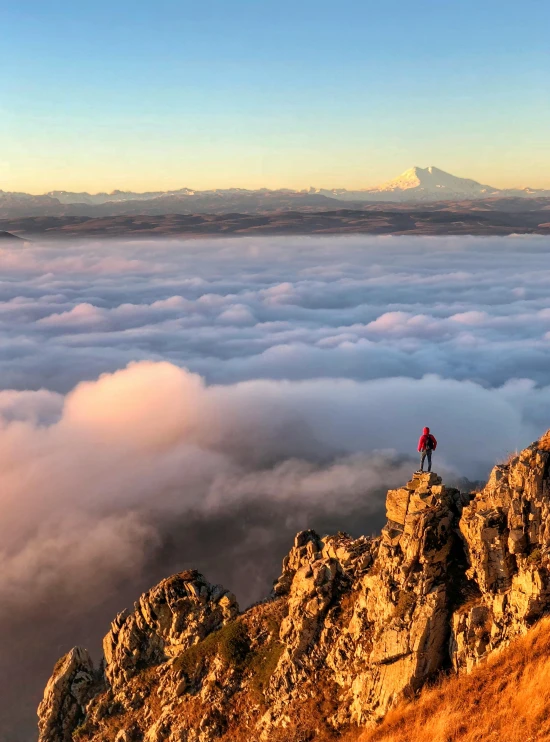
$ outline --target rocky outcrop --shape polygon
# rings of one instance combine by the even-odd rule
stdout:
[[[522,634],[550,608],[550,439],[548,435],[505,463],[495,467],[486,486],[464,510],[458,526],[466,546],[469,563],[467,575],[478,589],[476,595],[462,606],[453,616],[451,653],[456,670],[468,670],[491,652],[506,645],[515,637]]]
[[[151,590],[144,594],[135,605],[133,612],[123,612],[117,616],[103,642],[105,661],[105,675],[111,687],[116,690],[142,669],[160,664],[184,651],[236,616],[239,611],[234,595],[218,585],[211,586],[196,570],[189,570],[164,580]]]
[[[342,675],[337,672],[337,682],[346,689],[351,721],[363,723],[382,716],[399,697],[413,694],[424,682],[441,668],[445,659],[448,634],[449,591],[448,571],[455,535],[453,531],[454,504],[459,492],[446,489],[435,474],[416,474],[406,487],[389,493],[387,503],[388,522],[383,530],[377,557],[372,567],[359,582],[353,615],[347,633],[353,640],[347,652],[341,652],[336,646],[329,659],[337,671],[340,666],[344,671]]]
[[[405,486],[387,493],[387,523],[378,538],[354,538],[344,533],[323,537],[310,530],[298,534],[269,599],[240,613],[233,596],[192,570],[169,578],[142,596],[132,611],[118,615],[104,641],[104,665],[100,679],[83,650],[73,650],[55,671],[39,710],[41,742],[73,739],[94,741],[116,738],[117,742],[209,742],[238,739],[259,742],[327,738],[351,726],[375,724],[398,700],[413,696],[435,675],[445,670],[467,671],[530,627],[550,606],[549,556],[550,552],[550,448],[543,439],[494,470],[484,490],[474,494],[447,488],[435,473],[416,473]]]
[[[79,647],[75,647],[57,662],[52,675],[46,687],[43,699],[38,709],[40,738],[46,740],[56,740],[56,742],[70,742],[74,731],[84,718],[86,705],[95,692],[99,690],[102,684],[99,674],[95,672],[92,661],[87,651]]]

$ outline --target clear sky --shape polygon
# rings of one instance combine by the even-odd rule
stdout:
[[[535,0],[283,0],[0,0],[0,189],[38,193],[53,189],[86,190],[240,187],[367,187],[391,178],[413,165],[434,166],[499,187],[523,186],[550,187],[550,1]]]

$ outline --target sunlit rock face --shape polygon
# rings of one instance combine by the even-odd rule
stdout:
[[[117,616],[103,642],[106,677],[113,688],[121,686],[145,667],[157,665],[182,652],[236,616],[239,610],[234,596],[219,585],[210,585],[196,570],[189,570],[164,580],[141,597],[132,613],[125,612]]]
[[[464,510],[459,523],[460,531],[465,543],[469,564],[467,576],[478,589],[477,595],[473,597],[454,614],[451,648],[453,663],[458,670],[469,669],[490,652],[506,644],[514,637],[525,633],[531,625],[547,611],[550,604],[549,559],[550,545],[550,437],[547,433],[541,440],[533,444],[504,464],[495,467],[486,486]]]
[[[104,659],[96,671],[86,650],[75,648],[57,664],[39,709],[40,742],[88,740],[199,742],[238,738],[269,742],[273,740],[310,739],[358,725],[372,725],[400,700],[414,695],[434,676],[451,668],[464,673],[530,627],[550,606],[549,569],[550,439],[547,435],[504,464],[495,467],[485,488],[473,494],[446,487],[437,473],[415,473],[405,485],[387,493],[387,523],[378,537],[353,538],[344,533],[324,537],[311,530],[299,533],[268,598],[240,613],[233,595],[192,570],[170,577],[143,595],[132,610],[118,615],[104,641]]]
[[[57,662],[52,675],[45,689],[44,696],[38,710],[40,739],[55,740],[59,742],[70,742],[75,729],[85,716],[85,707],[98,691],[103,689],[104,685],[101,673],[95,670],[91,659],[87,651],[79,647],[75,647]]]

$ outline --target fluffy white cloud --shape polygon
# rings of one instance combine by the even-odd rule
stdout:
[[[82,379],[125,366],[131,359],[165,359],[199,372],[210,381],[231,382],[259,377],[299,379],[324,376],[372,379],[395,375],[419,377],[427,373],[465,380],[475,378],[490,386],[500,386],[511,378],[528,377],[543,385],[548,380],[550,298],[546,288],[550,275],[547,263],[548,239],[541,237],[475,238],[351,238],[242,239],[203,241],[50,243],[28,247],[6,247],[0,251],[0,265],[4,279],[0,284],[0,370],[5,388],[38,389],[43,385],[64,393]]]
[[[2,518],[0,522],[0,633],[11,641],[0,653],[0,717],[14,716],[18,701],[33,705],[53,661],[74,642],[97,642],[114,613],[169,571],[196,565],[238,592],[245,603],[265,593],[294,531],[304,527],[369,533],[380,526],[385,488],[402,483],[415,465],[415,445],[420,428],[430,424],[440,441],[436,462],[444,476],[484,477],[495,460],[530,442],[550,425],[550,306],[547,238],[404,238],[242,239],[202,241],[52,243],[0,249],[0,454]],[[36,637],[35,615],[40,611],[42,636]]]

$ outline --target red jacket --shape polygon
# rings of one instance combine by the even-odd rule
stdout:
[[[425,427],[421,436],[418,443],[418,452],[425,450],[426,443],[429,438],[432,442],[432,450],[435,450],[437,446],[437,442],[434,436],[430,434],[430,429],[427,427]]]

